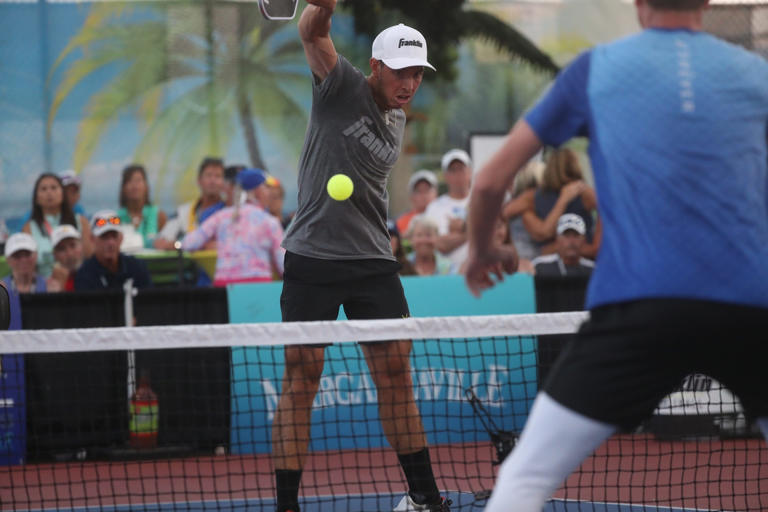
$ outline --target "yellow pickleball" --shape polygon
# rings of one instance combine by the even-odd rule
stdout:
[[[327,191],[331,198],[338,201],[342,201],[348,199],[351,195],[353,193],[354,187],[352,180],[346,174],[335,174],[327,181]]]

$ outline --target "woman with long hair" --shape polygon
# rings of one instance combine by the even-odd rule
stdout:
[[[597,210],[597,199],[594,189],[586,183],[575,151],[568,148],[561,148],[552,152],[547,159],[541,182],[534,194],[533,202],[523,214],[523,223],[540,250],[541,255],[556,252],[556,229],[558,219],[565,213],[573,213],[581,216],[587,227],[587,243],[584,247],[582,256],[594,259],[599,247],[601,229],[599,218],[596,222],[594,215]]]
[[[74,226],[81,234],[84,258],[90,257],[93,249],[90,234],[90,227],[87,219],[83,216],[74,213],[66,198],[61,180],[57,175],[50,173],[43,173],[37,179],[34,185],[32,199],[32,207],[30,219],[23,225],[22,231],[29,234],[34,238],[37,245],[37,269],[39,274],[47,278],[52,273],[54,261],[51,235],[54,229],[60,225],[67,224]]]
[[[132,227],[135,232],[142,237],[142,244],[144,248],[152,248],[154,240],[158,233],[164,226],[167,219],[166,214],[150,201],[150,188],[145,168],[139,164],[132,164],[125,167],[122,172],[119,200],[120,207],[117,212],[123,225]]]

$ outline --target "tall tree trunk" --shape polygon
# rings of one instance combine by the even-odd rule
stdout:
[[[243,131],[251,165],[266,171],[266,166],[261,157],[258,141],[256,135],[256,130],[252,115],[250,104],[246,95],[242,88],[242,84],[238,84],[238,110],[240,121]]]
[[[210,145],[209,151],[218,155],[221,150],[216,118],[215,84],[216,76],[215,70],[214,23],[214,11],[213,0],[206,0],[205,5],[205,34],[207,51],[206,58],[207,87],[208,91],[207,95],[208,109],[207,115]]]
[[[261,157],[253,116],[246,88],[247,87],[243,73],[246,56],[241,54],[242,46],[238,45],[237,50],[238,52],[237,59],[243,63],[238,68],[236,89],[239,120],[242,128],[251,165],[266,171],[266,166]],[[251,27],[247,23],[247,17],[242,15],[238,17],[238,37],[241,41],[245,39],[250,31]]]

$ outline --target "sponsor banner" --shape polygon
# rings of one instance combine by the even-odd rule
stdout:
[[[24,359],[22,355],[12,354],[2,354],[0,358],[0,466],[9,465],[19,465],[24,464],[26,443],[26,425],[24,375]]]
[[[431,444],[488,441],[488,436],[468,399],[468,390],[472,392],[497,426],[505,430],[521,430],[537,389],[535,336],[516,339],[471,339],[472,333],[465,333],[467,339],[447,340],[421,340],[414,343],[411,360],[415,395]],[[386,445],[378,416],[377,394],[358,344],[345,343],[325,348],[325,367],[313,405],[311,450],[327,450],[382,447]],[[232,352],[232,401],[231,444],[233,453],[266,453],[271,451],[271,429],[280,392],[283,369],[282,350],[278,348],[235,348]],[[519,274],[505,280],[478,300],[469,294],[461,276],[414,277],[402,280],[411,311],[415,317],[530,313],[536,312],[532,276]],[[280,283],[229,286],[228,293],[231,323],[280,321],[279,303]]]

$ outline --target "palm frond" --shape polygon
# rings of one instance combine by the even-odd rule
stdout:
[[[525,62],[540,70],[554,74],[558,73],[560,69],[549,56],[541,50],[524,35],[512,26],[507,24],[491,14],[482,11],[471,10],[465,11],[462,18],[465,28],[463,36],[486,40],[495,45],[498,49],[506,51]]]

